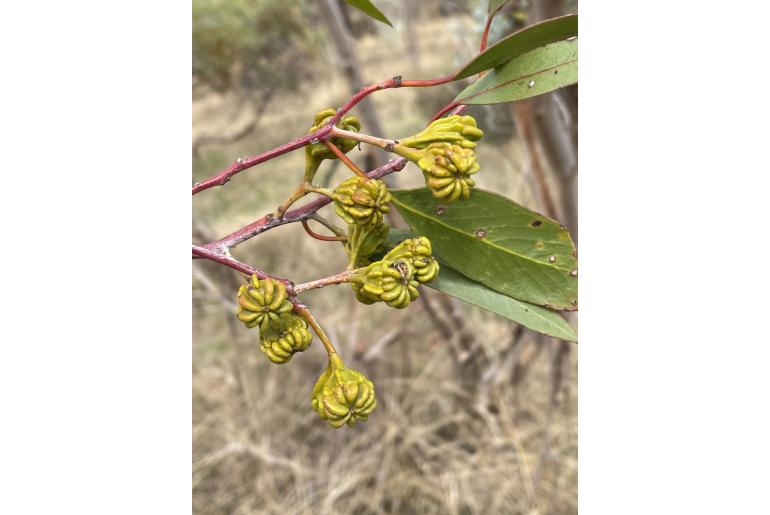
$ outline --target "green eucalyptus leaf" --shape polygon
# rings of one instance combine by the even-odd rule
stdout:
[[[577,82],[578,78],[578,44],[576,40],[553,43],[528,52],[496,68],[469,86],[458,95],[454,102],[464,104],[489,104],[519,100],[540,95]]]
[[[374,19],[375,19],[392,27],[392,24],[388,18],[369,0],[345,0],[346,3],[358,9]]]
[[[441,292],[509,319],[537,332],[572,342],[577,342],[577,334],[572,326],[556,312],[533,304],[518,300],[497,292],[483,285],[464,276],[449,266],[442,265],[438,276],[426,285]]]
[[[469,304],[477,306],[513,321],[530,329],[547,335],[569,341],[577,342],[577,334],[574,328],[557,313],[539,306],[515,299],[495,291],[482,284],[463,275],[445,262],[438,256],[440,271],[437,277],[424,285],[441,292],[447,294]],[[390,233],[388,239],[388,247],[392,248],[405,239],[415,237],[414,232],[394,229]]]
[[[434,254],[462,274],[500,293],[516,299],[557,310],[577,310],[577,260],[574,245],[567,230],[556,222],[544,216],[529,210],[502,196],[473,188],[469,199],[446,206],[432,196],[430,190],[422,188],[413,190],[393,190],[393,203],[415,233],[427,236],[431,242]]]
[[[531,25],[513,33],[497,42],[478,55],[466,65],[455,75],[454,80],[462,79],[499,66],[517,57],[537,48],[572,37],[578,36],[578,15],[566,15]]]

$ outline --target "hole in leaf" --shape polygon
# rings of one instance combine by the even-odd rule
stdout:
[[[444,214],[447,210],[449,208],[445,207],[447,206],[437,205],[435,209],[435,213],[438,215],[440,215]]]
[[[540,220],[536,220],[531,223],[532,228],[533,227],[538,227],[542,225],[542,221]]]
[[[486,237],[487,233],[486,229],[481,228],[477,228],[475,232],[475,236],[480,239]]]

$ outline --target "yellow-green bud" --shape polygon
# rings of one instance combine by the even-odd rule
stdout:
[[[366,179],[362,177],[355,176],[343,181],[334,191],[333,198],[336,213],[349,224],[355,224],[365,226],[372,226],[381,224],[385,213],[389,212],[390,208],[387,204],[391,201],[392,197],[383,181],[376,179]]]
[[[376,397],[373,383],[358,371],[348,368],[336,354],[332,354],[326,371],[321,375],[314,388],[311,403],[314,410],[334,428],[338,428],[345,424],[351,427],[359,420],[366,421],[369,416],[376,406]]]
[[[286,286],[280,281],[269,278],[261,280],[254,274],[250,277],[249,284],[240,286],[238,293],[238,301],[239,307],[236,312],[237,318],[249,328],[259,325],[261,329],[266,329],[269,323],[278,321],[280,314],[293,311],[293,305],[288,299]]]
[[[442,142],[456,144],[464,148],[475,148],[476,144],[483,136],[483,131],[477,127],[476,120],[470,116],[453,115],[448,117],[438,119],[433,122],[421,132],[413,136],[399,140],[399,143],[406,147],[418,149],[422,149],[433,143]]]
[[[363,270],[360,279],[354,282],[353,286],[357,299],[366,304],[382,301],[392,307],[400,309],[407,307],[409,303],[419,297],[418,287],[419,283],[415,277],[415,269],[410,260],[400,258],[394,261],[388,261],[384,259],[373,263]]]
[[[262,350],[273,363],[280,364],[288,362],[294,353],[305,351],[309,346],[312,340],[312,334],[309,330],[307,324],[303,318],[293,313],[282,313],[277,321],[269,323],[265,329],[260,329],[260,345]]]
[[[308,157],[316,161],[320,161],[326,159],[335,159],[338,157],[322,143],[309,144],[306,148],[306,153]],[[327,124],[336,113],[334,109],[329,108],[316,113],[314,120],[314,124],[307,133],[314,132]],[[354,116],[344,116],[336,125],[338,128],[353,132],[359,132],[361,127],[359,120]],[[359,143],[355,140],[336,136],[329,139],[329,141],[339,148],[343,153],[347,153]]]
[[[474,186],[476,182],[469,177],[479,171],[480,166],[476,160],[474,151],[469,148],[465,148],[447,143],[434,143],[425,148],[422,155],[417,162],[418,166],[422,169],[427,187],[431,189],[433,196],[447,203],[452,203],[459,199],[468,199],[470,194],[470,188]]]
[[[398,259],[405,259],[410,261],[415,271],[414,278],[420,283],[428,282],[437,276],[439,272],[439,264],[432,256],[432,249],[430,241],[427,237],[422,236],[405,240],[393,248],[383,257],[383,261],[394,261]]]

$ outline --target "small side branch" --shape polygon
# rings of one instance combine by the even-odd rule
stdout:
[[[215,186],[221,186],[228,182],[233,176],[242,171],[257,165],[263,162],[270,160],[307,145],[314,139],[322,139],[327,137],[331,129],[329,126],[324,126],[318,130],[280,146],[256,156],[238,160],[227,168],[206,180],[194,184],[192,188],[192,195]]]
[[[323,142],[325,146],[337,156],[340,161],[344,163],[347,167],[357,175],[366,179],[368,179],[365,172],[358,167],[353,161],[334,144],[328,140],[324,140]]]
[[[322,241],[346,241],[348,237],[342,236],[325,236],[314,232],[309,226],[307,220],[302,220],[301,223],[306,233],[315,239]]]
[[[312,218],[317,211],[332,201],[327,197],[321,197],[299,208],[287,212],[283,218],[277,218],[271,213],[240,229],[220,239],[202,246],[209,250],[222,253],[235,246],[270,229],[289,223],[298,222]],[[367,173],[368,178],[380,178],[389,174],[403,169],[407,161],[402,158],[396,158],[388,163]]]
[[[255,274],[261,279],[270,276],[262,271],[235,259],[228,255],[214,251],[202,246],[192,245],[192,255],[195,257],[207,259],[227,266],[249,276]]]
[[[351,278],[359,272],[359,270],[346,270],[336,275],[311,281],[306,283],[302,283],[294,286],[294,293],[298,294],[311,289],[322,288],[326,286],[340,284],[350,282]]]
[[[329,354],[330,360],[333,355],[337,355],[337,351],[326,334],[305,305],[300,303],[301,304],[295,305],[295,311],[303,317],[313,329],[316,333]]]

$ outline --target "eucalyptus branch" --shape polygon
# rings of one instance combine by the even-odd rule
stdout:
[[[322,288],[326,286],[340,284],[349,282],[354,275],[360,272],[360,270],[346,270],[336,275],[331,276],[300,284],[294,286],[293,291],[297,294],[312,289]]]
[[[228,254],[214,251],[204,247],[192,244],[192,255],[195,257],[207,259],[227,266],[249,276],[255,274],[261,279],[263,279],[270,276],[264,272],[251,266],[241,262],[233,258]]]
[[[359,168],[347,155],[329,140],[324,140],[323,142],[325,146],[335,154],[341,162],[342,162],[352,171],[357,175],[361,177],[367,178],[366,173]],[[334,132],[335,126],[332,130],[332,135]]]
[[[337,136],[346,138],[376,146],[384,150],[389,150],[398,142],[395,140],[390,140],[377,137],[366,134],[341,129],[335,126],[331,130],[331,136]]]
[[[249,276],[256,274],[259,279],[269,278],[282,282],[286,286],[290,301],[296,306],[301,305],[296,296],[308,290],[322,288],[326,286],[345,283],[350,281],[359,270],[347,270],[335,275],[295,285],[289,280],[273,276],[263,271],[246,264],[228,255],[218,253],[197,245],[192,245],[192,252],[193,256],[210,260],[222,264]]]
[[[502,2],[493,12],[489,14],[483,31],[481,40],[480,45],[480,53],[485,51],[487,47],[488,37],[492,21],[495,15],[504,7],[507,2]],[[480,72],[479,77],[483,76],[484,72]]]
[[[334,355],[337,355],[337,351],[326,334],[305,305],[300,303],[299,305],[295,305],[295,311],[304,318],[313,329],[315,331],[328,353],[330,358]]]
[[[309,226],[307,220],[302,220],[301,223],[306,233],[315,239],[322,241],[347,241],[348,237],[339,235],[331,236],[325,236],[314,232]]]
[[[331,198],[321,197],[299,208],[287,212],[283,218],[277,218],[271,213],[218,240],[205,244],[203,248],[216,252],[223,253],[235,246],[266,231],[288,223],[300,222],[314,216],[317,211],[331,202]],[[394,172],[400,171],[406,164],[406,159],[397,158],[371,171],[366,176],[370,178],[380,178]]]
[[[343,116],[370,94],[380,90],[401,87],[429,87],[453,81],[454,74],[441,78],[429,80],[403,80],[399,76],[363,88],[357,93],[341,108],[335,114],[327,124],[314,132],[295,139],[285,144],[255,156],[239,159],[227,168],[205,180],[194,184],[192,188],[192,195],[215,186],[221,186],[228,182],[235,174],[264,162],[275,158],[317,141],[322,141],[328,138],[332,129]]]
[[[337,226],[322,216],[315,212],[310,218],[318,222],[323,225],[335,234],[336,236],[347,237],[347,232],[343,229]]]

